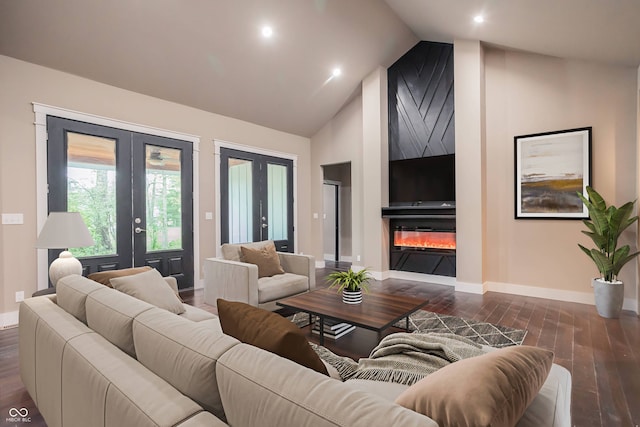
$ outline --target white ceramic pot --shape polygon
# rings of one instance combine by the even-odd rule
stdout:
[[[362,290],[360,289],[356,291],[343,290],[342,293],[342,298],[344,303],[349,304],[357,304],[361,303],[363,298],[362,295]]]
[[[606,318],[619,318],[622,309],[624,298],[624,284],[620,281],[607,282],[599,278],[594,278],[592,282],[594,290],[595,302],[596,308],[599,315]]]

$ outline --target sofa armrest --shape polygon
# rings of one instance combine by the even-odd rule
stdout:
[[[308,255],[302,255],[282,252],[278,252],[279,259],[282,267],[286,272],[305,276],[309,278],[309,290],[315,289],[316,276],[315,273],[315,257]]]
[[[209,258],[204,260],[204,288],[205,302],[210,305],[217,306],[216,299],[221,298],[226,300],[243,302],[254,306],[258,306],[258,267],[253,264],[246,263],[215,258]]]

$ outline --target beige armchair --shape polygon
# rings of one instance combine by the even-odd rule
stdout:
[[[277,252],[280,262],[285,273],[267,277],[258,278],[258,266],[241,261],[241,245],[253,249],[261,249],[271,241],[239,244],[222,244],[222,252],[223,258],[209,258],[204,260],[204,299],[207,304],[215,306],[218,298],[233,301],[238,301],[273,311],[278,308],[275,301],[291,296],[306,292],[315,289],[315,260],[313,256],[301,255],[289,253]]]

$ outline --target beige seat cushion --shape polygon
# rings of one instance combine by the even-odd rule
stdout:
[[[432,418],[441,426],[476,427],[510,427],[515,425],[522,416],[544,383],[550,371],[553,359],[553,353],[543,349],[527,346],[508,347],[479,356],[455,362],[433,373],[411,386],[396,399],[396,403]]]
[[[172,426],[202,411],[201,407],[144,366],[115,347],[98,334],[93,333],[79,336],[69,340],[64,350],[62,364],[59,368],[63,373],[61,391],[62,397],[62,423],[65,427],[106,426],[132,426],[143,427]]]
[[[242,256],[245,262],[257,265],[258,267],[258,278],[269,277],[285,272],[281,266],[279,258],[273,243],[271,243],[260,249],[254,249],[242,246],[241,249]]]
[[[215,366],[219,357],[235,345],[239,344],[238,340],[222,333],[217,325],[209,323],[211,321],[194,322],[172,314],[164,310],[154,308],[136,317],[134,322],[133,333],[137,357],[142,364],[218,417],[224,419],[224,413],[219,395],[215,371]]]
[[[258,280],[258,297],[259,303],[264,303],[280,299],[304,292],[309,289],[308,281],[308,277],[290,273],[286,273],[268,277],[263,277]]]
[[[185,312],[182,302],[178,298],[158,271],[154,269],[142,273],[116,278],[112,278],[110,281],[113,287],[118,290],[160,308],[162,308],[176,314],[181,314]]]
[[[354,389],[341,382],[300,366],[291,361],[250,345],[240,343],[221,356],[216,367],[219,387],[229,426],[273,426],[356,427],[361,426],[438,427],[436,423],[423,415],[402,407],[373,394]],[[248,402],[251,402],[251,408],[247,408]]]
[[[89,294],[104,289],[104,286],[99,284],[80,275],[70,275],[60,279],[56,286],[56,299],[59,306],[82,322],[87,324],[86,307],[86,299]]]
[[[87,321],[88,326],[125,352],[131,356],[136,357],[132,332],[133,320],[137,315],[153,308],[151,304],[129,296],[116,290],[99,285],[102,289],[94,292],[88,296],[86,301]]]
[[[292,322],[277,314],[239,302],[234,302],[218,299],[217,304],[220,322],[224,333],[232,336],[239,340],[279,355],[323,374],[329,375],[325,366],[309,344],[306,338],[299,328]]]

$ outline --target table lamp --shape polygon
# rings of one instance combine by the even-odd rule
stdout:
[[[49,270],[49,276],[51,283],[55,286],[58,280],[63,277],[73,274],[82,275],[82,266],[79,260],[72,255],[67,249],[72,248],[85,247],[94,245],[95,243],[79,212],[51,212],[48,217],[38,237],[36,244],[36,248],[47,249],[64,249],[59,255],[59,257],[51,263]]]

